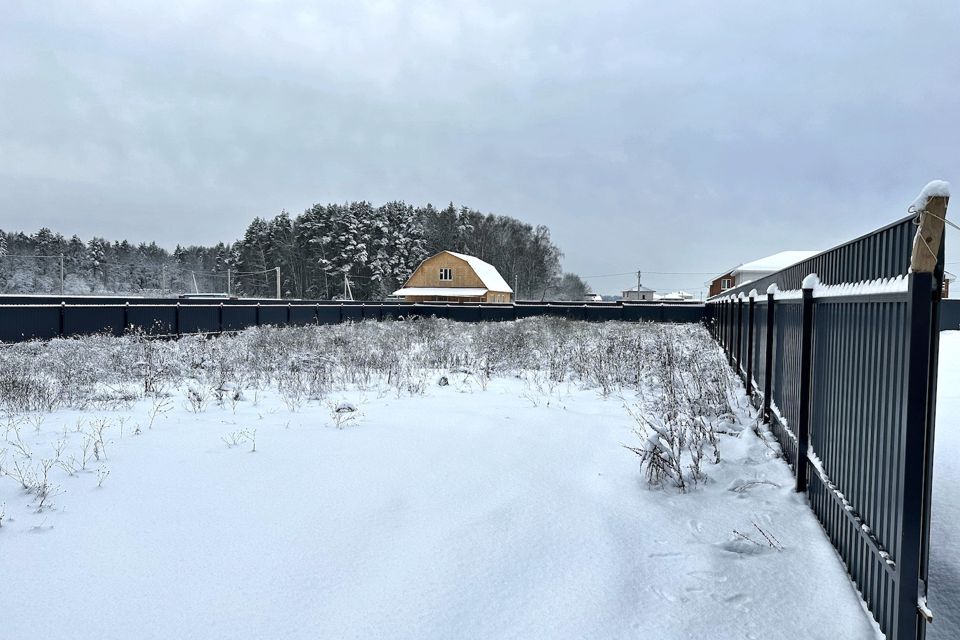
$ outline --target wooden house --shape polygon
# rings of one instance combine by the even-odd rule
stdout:
[[[401,297],[407,302],[503,303],[510,303],[513,299],[513,291],[494,266],[476,257],[449,251],[444,251],[423,261],[400,290],[395,291],[392,295]]]

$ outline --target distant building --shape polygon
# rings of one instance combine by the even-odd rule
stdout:
[[[660,301],[669,301],[674,302],[695,300],[695,296],[688,292],[680,290],[661,295],[655,295],[653,299]]]
[[[405,302],[510,303],[513,298],[513,291],[494,266],[476,257],[449,251],[444,251],[423,261],[400,290],[394,291],[392,295],[404,298]]]
[[[721,295],[725,290],[759,279],[814,256],[821,251],[808,251],[793,250],[784,251],[750,262],[739,265],[714,278],[709,284],[709,296]]]
[[[946,271],[945,270],[944,275],[942,293],[942,298],[945,299],[949,298],[950,288],[951,283],[956,279],[956,275]]]
[[[622,300],[627,301],[652,301],[654,298],[655,290],[651,289],[651,288],[640,285],[638,293],[638,287],[635,287],[622,291]]]
[[[602,302],[604,298],[600,295],[595,293],[586,293],[583,299],[584,301],[593,302]]]

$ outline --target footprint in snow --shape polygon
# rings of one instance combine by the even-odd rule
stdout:
[[[716,544],[716,546],[724,551],[742,556],[755,556],[775,551],[771,548],[762,546],[752,541],[740,538],[739,538]]]
[[[728,485],[727,490],[736,493],[744,493],[754,489],[765,488],[763,487],[770,488],[771,487],[776,488],[780,486],[773,482],[761,479],[756,479],[750,480],[743,478],[737,478]]]
[[[682,557],[686,554],[679,552],[656,552],[650,553],[648,555],[649,558],[673,558]]]
[[[723,572],[704,570],[695,570],[687,573],[687,576],[693,579],[701,582],[716,583],[723,583],[729,579]]]

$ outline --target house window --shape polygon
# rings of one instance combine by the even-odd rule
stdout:
[[[721,289],[724,290],[729,289],[731,286],[731,279],[727,278],[725,278],[721,280]]]
[[[440,281],[453,281],[452,269],[450,268],[441,268],[439,277]]]

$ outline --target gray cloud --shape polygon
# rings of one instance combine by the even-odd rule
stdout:
[[[44,224],[65,232],[185,244],[234,240],[253,216],[301,210],[311,203],[357,199],[464,204],[550,226],[570,269],[589,275],[631,270],[712,272],[784,248],[823,248],[898,217],[926,180],[956,178],[960,104],[959,4],[945,1],[908,7],[894,2],[806,3],[594,2],[265,2],[14,2],[0,19],[0,208],[3,228],[32,230]],[[649,285],[696,288],[705,276],[648,276]],[[613,291],[632,282],[629,277],[593,280],[597,290]]]

